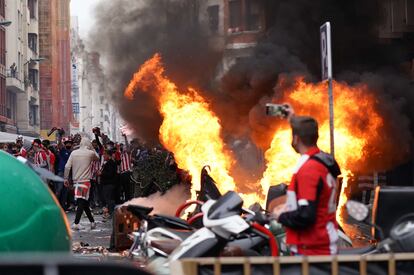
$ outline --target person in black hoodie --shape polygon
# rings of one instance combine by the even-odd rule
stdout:
[[[115,205],[115,196],[116,186],[118,183],[118,179],[117,164],[115,160],[111,151],[107,149],[104,153],[104,164],[103,164],[100,176],[100,181],[102,185],[103,189],[104,203],[108,210],[110,215],[112,215]]]

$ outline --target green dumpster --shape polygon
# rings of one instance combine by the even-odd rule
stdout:
[[[71,251],[71,240],[69,224],[65,214],[56,199],[47,186],[37,175],[34,171],[9,154],[0,151],[0,252],[67,252]]]

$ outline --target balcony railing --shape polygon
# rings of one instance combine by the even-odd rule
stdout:
[[[20,76],[19,78],[19,73],[18,71],[14,71],[10,69],[7,69],[6,72],[6,77],[9,78],[14,78],[20,81],[21,81]]]

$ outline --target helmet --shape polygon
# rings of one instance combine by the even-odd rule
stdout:
[[[0,152],[0,193],[5,194],[0,201],[0,215],[2,218],[0,225],[0,252],[49,252],[53,251],[62,252],[70,252],[71,248],[71,240],[69,224],[63,211],[59,205],[56,199],[47,186],[42,181],[33,170],[10,155],[6,153]]]

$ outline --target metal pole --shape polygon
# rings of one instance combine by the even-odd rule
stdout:
[[[334,145],[334,114],[333,95],[333,91],[332,78],[329,78],[328,81],[328,87],[329,107],[329,112],[330,132],[330,150],[331,154],[334,158],[335,154]]]

